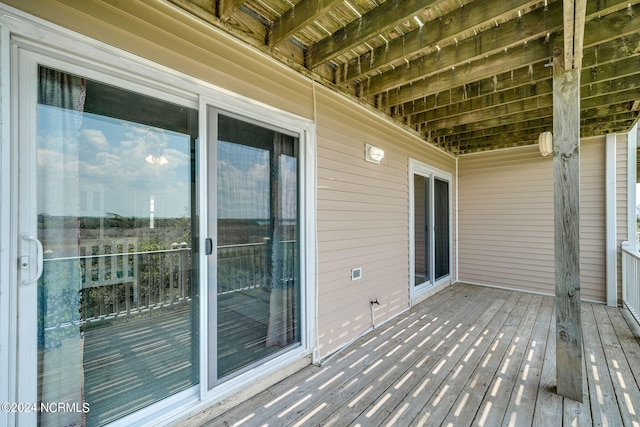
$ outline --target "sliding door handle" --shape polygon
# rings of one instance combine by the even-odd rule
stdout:
[[[27,286],[38,281],[43,272],[43,248],[40,241],[29,233],[24,232],[20,234],[21,239],[29,244],[26,249],[23,249],[20,259],[20,269],[25,272],[30,270],[30,243],[35,243],[37,250],[36,257],[37,265],[36,274],[34,278],[20,280],[22,286]]]
[[[211,238],[206,238],[205,241],[205,255],[211,255],[213,252],[213,242]]]

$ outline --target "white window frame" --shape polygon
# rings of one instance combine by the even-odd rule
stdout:
[[[0,402],[16,402],[15,389],[12,385],[16,383],[16,370],[11,368],[16,366],[16,354],[11,350],[15,348],[17,338],[14,327],[16,299],[15,290],[12,285],[11,277],[17,274],[17,266],[7,254],[12,254],[17,251],[11,237],[13,228],[10,219],[15,217],[14,204],[4,202],[12,199],[11,189],[14,181],[12,172],[11,127],[6,125],[11,119],[10,112],[11,108],[10,99],[11,88],[10,75],[10,61],[6,60],[10,55],[10,33],[7,26],[0,22],[0,112],[2,119],[0,125],[0,195],[2,202],[0,206],[0,259],[0,325],[9,325],[0,328]],[[0,411],[0,425],[15,425],[15,414],[8,412]]]
[[[206,181],[207,135],[205,115],[207,105],[286,129],[299,135],[300,153],[301,282],[302,346],[268,361],[258,369],[253,369],[209,391],[206,386],[207,375],[206,368],[206,342],[207,296],[207,271],[203,251],[200,251],[200,384],[147,407],[117,421],[113,425],[166,422],[205,407],[283,369],[304,358],[309,361],[316,341],[316,216],[315,211],[316,127],[313,121],[242,96],[95,40],[0,4],[0,88],[2,96],[1,110],[3,126],[0,130],[0,161],[2,165],[0,188],[3,200],[11,200],[10,204],[3,203],[0,212],[0,239],[2,253],[14,254],[17,250],[13,237],[18,235],[17,179],[15,174],[17,155],[12,132],[17,132],[19,121],[26,119],[11,113],[9,106],[10,80],[18,78],[15,67],[9,74],[9,65],[16,61],[13,52],[18,46],[41,64],[199,110],[200,119],[198,169],[201,248],[207,235],[205,223],[208,201]],[[28,378],[19,378],[15,372],[18,336],[16,323],[18,306],[16,294],[18,273],[11,256],[2,256],[0,305],[3,324],[11,326],[0,330],[0,361],[7,360],[9,368],[0,372],[2,401],[17,402],[21,395],[16,386],[18,381],[37,384],[37,372],[30,373]],[[16,421],[12,414],[1,414],[0,425],[6,419],[8,426]]]
[[[453,176],[449,173],[436,168],[414,159],[409,159],[409,225],[410,279],[409,283],[410,289],[410,298],[412,303],[421,295],[429,290],[449,282],[452,277],[453,260],[452,199],[452,190]],[[415,199],[414,176],[416,174],[429,178],[429,227],[431,231],[429,240],[430,252],[429,269],[431,273],[431,279],[421,285],[416,287],[415,278],[415,268],[416,264],[415,257]],[[435,277],[435,254],[434,250],[435,246],[434,226],[435,228],[434,209],[434,183],[435,179],[439,179],[448,183],[448,218],[449,262],[449,270],[448,274],[436,280]]]

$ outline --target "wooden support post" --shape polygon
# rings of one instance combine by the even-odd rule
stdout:
[[[556,377],[557,393],[579,402],[583,402],[582,357],[582,341],[580,299],[579,205],[579,195],[580,179],[579,173],[580,103],[580,69],[565,70],[561,47],[557,48],[554,54],[553,109],[554,165],[554,199],[556,306]]]

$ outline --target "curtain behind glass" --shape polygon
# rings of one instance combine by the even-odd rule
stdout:
[[[39,400],[46,403],[61,402],[77,405],[82,405],[82,346],[79,305],[81,284],[81,274],[78,243],[79,235],[78,217],[79,213],[78,132],[81,125],[86,93],[86,83],[84,79],[42,67],[39,71],[37,162],[38,186],[37,206],[39,238],[43,245],[46,257],[67,258],[61,261],[44,263],[42,276],[38,283],[38,343],[42,377]],[[83,424],[83,414],[79,412],[62,412],[40,413],[40,425],[70,426]]]
[[[272,232],[271,240],[272,246],[271,263],[272,267],[271,278],[270,313],[266,345],[283,347],[295,341],[296,276],[295,271],[295,237],[287,227],[295,227],[297,216],[297,169],[296,160],[293,156],[293,145],[290,137],[277,133],[274,136],[274,148],[271,163],[271,210]]]

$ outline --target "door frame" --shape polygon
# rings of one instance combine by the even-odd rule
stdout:
[[[21,76],[17,58],[19,46],[34,57],[42,58],[45,65],[170,101],[199,108],[200,128],[197,165],[200,244],[202,249],[208,233],[203,227],[207,205],[209,201],[206,182],[206,145],[207,135],[204,104],[247,117],[258,117],[261,121],[298,133],[300,148],[300,180],[301,296],[302,330],[300,347],[265,363],[258,371],[254,369],[208,391],[206,385],[206,345],[202,342],[206,325],[207,277],[203,255],[200,250],[200,385],[179,393],[121,419],[115,424],[169,420],[189,411],[195,411],[252,385],[261,378],[280,375],[288,367],[311,361],[317,335],[316,240],[316,177],[316,125],[312,120],[230,92],[214,85],[105,44],[7,7],[0,5],[9,18],[0,17],[0,90],[2,94],[2,125],[0,131],[0,159],[2,163],[0,191],[4,200],[10,200],[0,209],[0,240],[2,251],[13,255],[2,258],[0,304],[0,320],[10,327],[0,330],[0,361],[7,361],[0,373],[0,397],[6,402],[27,402],[37,395],[37,372],[29,373],[19,355],[19,338],[18,312],[22,315],[25,303],[37,294],[35,285],[18,298],[19,271],[14,256],[19,248],[17,236],[22,231],[18,213],[27,206],[19,206],[23,195],[19,187],[18,171],[21,158],[18,154],[21,125],[28,119],[17,111],[16,83],[28,76]],[[38,415],[2,413],[0,423],[31,425]],[[36,83],[30,82],[31,99],[36,99]],[[36,141],[32,135],[32,150]],[[30,324],[37,325],[35,318]]]
[[[125,72],[102,71],[101,64],[91,65],[78,58],[54,50],[44,51],[39,46],[33,47],[31,42],[18,39],[11,45],[12,77],[13,87],[15,91],[12,95],[12,110],[18,112],[13,117],[13,137],[14,165],[18,165],[12,193],[12,201],[15,211],[15,221],[14,236],[26,232],[37,237],[36,208],[36,191],[25,191],[36,189],[36,170],[32,166],[36,161],[36,137],[37,67],[42,65],[102,82],[135,91],[142,94],[193,108],[198,108],[197,96],[179,96],[173,88],[151,83],[146,85],[130,80],[130,76]],[[12,287],[17,290],[16,294],[17,302],[14,317],[16,332],[15,353],[19,362],[15,382],[17,386],[14,402],[37,402],[38,384],[37,357],[37,308],[33,302],[37,300],[37,283],[26,286],[19,285],[22,279],[20,270],[16,269]],[[197,387],[176,394],[123,418],[127,420],[136,418],[140,415],[155,413],[169,402],[191,399],[197,396]],[[16,414],[16,420],[27,425],[35,424],[37,419],[36,411]],[[17,246],[14,253],[20,251],[21,241],[17,239]],[[33,275],[32,268],[27,274]]]
[[[410,301],[413,302],[420,296],[430,289],[441,285],[450,281],[452,276],[453,256],[452,204],[452,185],[453,175],[414,159],[410,158],[408,178],[409,184],[409,272]],[[431,232],[429,235],[429,262],[430,280],[416,286],[415,279],[415,268],[416,264],[415,255],[416,242],[415,241],[415,193],[414,176],[418,175],[429,178],[429,200],[427,201],[429,212],[429,222],[428,226]],[[434,186],[435,178],[448,183],[448,220],[449,262],[449,270],[448,274],[438,279],[435,278],[435,243]]]
[[[310,354],[315,344],[316,307],[315,262],[316,239],[315,232],[315,124],[305,119],[282,113],[274,114],[273,109],[268,109],[230,97],[201,95],[199,108],[200,140],[199,167],[202,172],[200,190],[201,209],[200,213],[201,247],[204,247],[204,240],[208,237],[214,238],[214,249],[217,234],[216,223],[210,219],[210,212],[217,212],[217,200],[215,196],[217,176],[217,169],[209,167],[209,158],[214,159],[216,154],[208,152],[217,145],[208,143],[209,138],[217,138],[207,117],[210,108],[219,114],[227,113],[237,118],[266,127],[298,135],[299,153],[299,198],[298,202],[300,235],[300,282],[301,346],[269,359],[259,365],[259,369],[269,372]],[[209,373],[206,369],[209,363],[208,342],[207,344],[209,309],[210,305],[215,307],[216,299],[214,294],[200,300],[201,378],[200,387],[203,400],[210,401],[233,392],[238,389],[248,387],[255,382],[256,368],[251,368],[228,380],[216,381],[214,386],[209,385]],[[214,270],[218,260],[215,254],[208,256],[200,251],[201,280],[204,284],[211,283],[215,290],[216,278],[209,277],[209,264]]]

